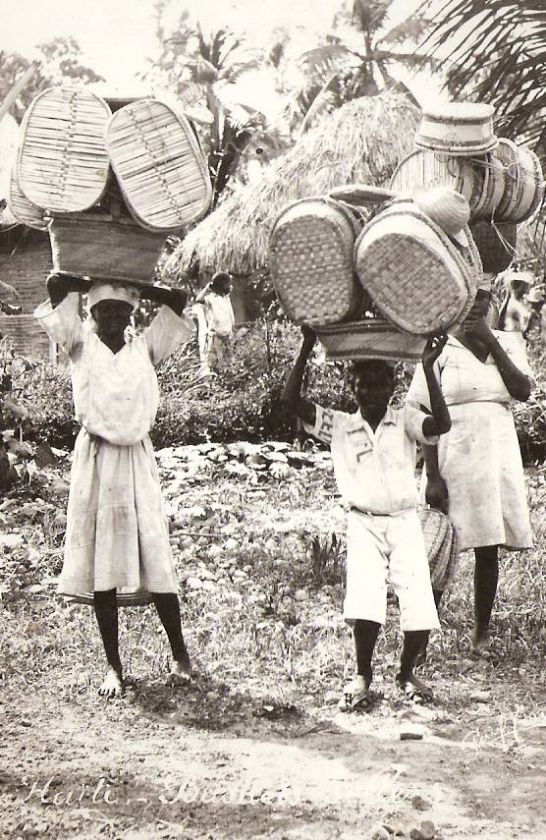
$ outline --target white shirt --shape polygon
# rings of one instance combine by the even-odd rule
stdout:
[[[335,476],[340,493],[349,504],[363,511],[379,515],[393,514],[416,506],[418,498],[415,479],[416,441],[431,444],[437,443],[438,437],[426,437],[423,433],[423,421],[427,415],[415,407],[407,405],[400,409],[389,407],[374,433],[359,411],[353,414],[327,409],[315,404],[316,416],[315,425],[304,424],[306,431],[329,445],[331,449]]]
[[[159,389],[154,367],[173,352],[179,345],[190,337],[193,331],[193,323],[187,318],[178,316],[167,306],[162,307],[150,326],[143,334],[127,342],[118,353],[114,353],[79,316],[79,295],[71,292],[54,310],[49,301],[40,305],[34,313],[52,340],[61,345],[70,358],[75,412],[76,420],[90,433],[116,445],[132,445],[143,439],[149,432],[154,422],[159,402]]]
[[[224,337],[232,334],[234,327],[234,313],[229,295],[221,295],[214,292],[208,292],[203,301],[207,320],[208,327],[211,332]]]

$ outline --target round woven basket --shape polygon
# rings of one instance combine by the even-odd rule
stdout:
[[[354,216],[334,201],[322,198],[309,198],[294,203],[285,208],[275,222],[269,239],[269,263],[273,285],[287,315],[295,322],[318,326],[334,323],[350,317],[357,309],[362,296],[361,288],[354,274],[353,261],[353,247],[358,228],[358,222]]]
[[[22,136],[18,156],[16,174],[20,188],[30,202],[52,213],[65,213],[85,211],[99,201],[106,186],[109,163],[104,141],[104,134],[111,112],[106,102],[98,96],[83,88],[58,87],[46,90],[37,96],[28,108],[22,123]]]
[[[516,245],[517,227],[514,223],[506,222],[495,222],[481,221],[471,225],[470,230],[476,247],[480,255],[484,273],[498,274],[508,268],[514,258]]]
[[[444,231],[410,201],[398,201],[378,214],[362,231],[355,245],[355,263],[358,276],[366,290],[383,315],[400,329],[415,334],[424,335],[448,328],[464,316],[476,292],[478,269],[482,269],[476,250],[467,253],[453,242]]]
[[[150,232],[135,224],[120,220],[114,220],[106,214],[100,215],[87,213],[72,217],[55,217],[50,221],[49,228],[54,270],[97,279],[106,279],[149,284],[153,282],[154,270],[165,240],[164,235]]]
[[[138,223],[150,230],[166,232],[188,226],[199,220],[209,209],[212,197],[212,191],[207,164],[191,125],[186,118],[161,101],[149,98],[134,101],[121,107],[112,116],[106,129],[106,146],[123,195],[130,211]]]
[[[420,148],[446,152],[455,155],[467,155],[485,153],[496,147],[497,139],[493,130],[493,107],[487,104],[463,102],[453,102],[429,109],[424,109],[420,126],[415,137],[415,145]]]
[[[501,138],[497,149],[494,154],[504,168],[505,178],[505,186],[502,198],[495,212],[495,218],[499,221],[505,221],[519,223],[530,218],[540,206],[544,195],[544,179],[539,159],[530,149],[519,147],[511,141],[505,138]]]
[[[502,198],[505,187],[505,175],[504,168],[498,158],[491,154],[472,159],[473,166],[477,172],[481,173],[482,190],[471,213],[471,222],[492,218]]]
[[[425,338],[401,331],[385,320],[370,318],[317,328],[317,334],[326,351],[327,357],[333,360],[372,359],[382,359],[388,361],[406,360],[416,362],[420,360],[425,344]]]
[[[472,213],[479,201],[483,190],[484,171],[473,166],[471,159],[463,158],[427,150],[418,150],[413,152],[400,162],[391,179],[390,189],[398,193],[411,193],[416,188],[448,187],[460,193],[467,199]]]

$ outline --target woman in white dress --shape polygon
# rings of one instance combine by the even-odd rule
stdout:
[[[34,313],[53,341],[61,345],[70,359],[76,420],[81,424],[74,452],[68,508],[64,563],[57,591],[65,595],[94,592],[94,608],[109,667],[98,693],[108,698],[122,693],[123,680],[118,641],[117,589],[127,588],[150,593],[168,637],[173,655],[172,674],[183,681],[190,678],[190,662],[182,635],[178,596],[157,468],[149,434],[158,408],[159,390],[154,367],[192,335],[193,323],[181,314],[186,302],[186,292],[149,286],[139,290],[141,295],[162,305],[150,327],[140,336],[126,341],[126,330],[140,294],[136,287],[89,281],[79,278],[53,275],[47,280],[50,300],[40,305]],[[80,313],[80,292],[86,292],[92,318],[82,321]]]
[[[532,540],[522,460],[510,405],[512,400],[526,401],[530,394],[532,380],[523,342],[514,334],[491,330],[486,321],[491,293],[479,288],[473,307],[464,322],[451,334],[434,368],[452,418],[451,431],[442,437],[437,447],[424,447],[426,480],[425,499],[431,505],[448,512],[456,533],[461,551],[473,547],[475,556],[474,592],[475,598],[475,619],[471,648],[477,655],[488,648],[490,619],[498,583],[498,549],[522,550],[531,547]],[[418,365],[407,396],[410,402],[428,407],[423,370]]]

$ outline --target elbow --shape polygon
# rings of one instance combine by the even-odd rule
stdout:
[[[531,394],[531,385],[530,381],[527,377],[525,382],[520,383],[516,388],[511,389],[511,395],[515,400],[523,402],[527,402]]]
[[[437,423],[437,429],[436,434],[441,435],[448,433],[451,429],[452,424],[451,422],[451,418],[448,417]]]

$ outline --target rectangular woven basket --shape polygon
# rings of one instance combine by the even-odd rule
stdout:
[[[164,234],[152,233],[135,224],[113,219],[107,215],[89,214],[80,214],[76,217],[53,217],[49,226],[54,270],[99,279],[105,279],[152,284],[155,267],[165,240]]]
[[[317,334],[326,351],[327,357],[333,360],[372,359],[382,359],[388,361],[408,360],[416,362],[420,360],[425,344],[425,338],[400,331],[382,319],[363,319],[363,320],[331,325],[327,327],[317,328]]]

